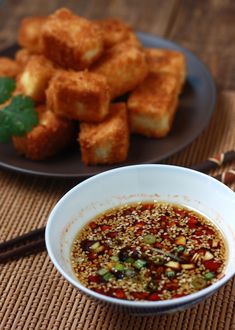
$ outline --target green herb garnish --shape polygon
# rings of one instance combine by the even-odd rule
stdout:
[[[11,103],[1,110],[0,111],[0,142],[8,142],[12,136],[21,136],[32,130],[32,129],[38,122],[38,118],[37,114],[35,110],[33,101],[28,97],[21,95],[19,95],[12,98]]]
[[[141,259],[137,259],[134,263],[135,264],[133,264],[135,268],[140,269],[146,266],[146,261]]]
[[[172,271],[167,271],[166,270],[165,275],[169,278],[175,277],[176,274],[175,271],[171,270]]]
[[[112,273],[108,272],[107,273],[103,275],[103,279],[106,281],[108,281],[112,279],[114,279],[114,275]]]
[[[212,280],[215,276],[216,275],[212,272],[207,272],[204,276],[205,279],[208,280]]]
[[[4,103],[5,102],[10,98],[12,94],[15,89],[16,84],[14,79],[6,77],[0,77],[0,104]]]
[[[143,240],[146,244],[150,244],[151,245],[155,243],[156,241],[156,237],[154,235],[148,234],[144,236]]]

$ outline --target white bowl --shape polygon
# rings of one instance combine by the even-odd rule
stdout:
[[[167,165],[137,165],[114,169],[92,177],[74,187],[58,202],[50,214],[46,229],[46,244],[49,255],[56,268],[69,282],[84,293],[102,302],[114,305],[123,310],[137,314],[156,314],[173,312],[187,308],[211,295],[229,280],[235,273],[235,193],[223,184],[210,176],[185,168]],[[132,301],[122,300],[102,295],[87,288],[80,283],[73,273],[70,262],[70,250],[73,239],[77,233],[92,217],[113,207],[126,203],[156,199],[185,205],[196,210],[210,218],[221,230],[225,238],[228,251],[227,262],[225,269],[225,276],[212,285],[195,293],[180,298],[163,301],[150,302],[146,301]]]

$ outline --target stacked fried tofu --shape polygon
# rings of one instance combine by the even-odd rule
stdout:
[[[130,120],[131,131],[148,137],[161,138],[166,136],[170,131],[172,127],[173,121],[178,105],[179,95],[182,90],[186,75],[186,64],[184,55],[177,51],[157,49],[145,49],[146,57],[149,68],[149,71],[147,76],[130,95],[127,101]]]
[[[62,8],[47,17],[32,17],[23,19],[19,32],[19,42],[22,47],[17,53],[15,60],[10,63],[7,75],[16,78],[17,84],[16,93],[21,93],[33,99],[37,106],[39,122],[26,136],[13,138],[13,142],[16,149],[27,157],[36,160],[41,160],[57,153],[68,146],[74,138],[75,122],[79,122],[79,130],[76,134],[76,139],[80,145],[81,159],[85,165],[110,164],[119,163],[125,161],[128,155],[130,133],[137,133],[149,137],[164,137],[169,133],[177,107],[179,94],[182,89],[186,74],[186,66],[184,56],[179,52],[157,49],[144,49],[133,30],[131,26],[116,18],[110,18],[94,21],[90,21],[73,13],[69,9]],[[117,102],[119,96],[124,96],[127,101]],[[0,58],[0,77],[2,71]]]

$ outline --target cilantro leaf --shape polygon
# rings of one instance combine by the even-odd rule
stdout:
[[[32,129],[38,122],[38,118],[37,113],[35,110],[33,101],[28,97],[21,95],[13,97],[11,103],[1,110],[0,111],[0,142],[8,142],[12,136],[21,136],[32,130]]]
[[[12,93],[15,89],[16,84],[14,79],[13,79],[6,77],[0,77],[0,104],[1,104],[8,100],[10,97]]]

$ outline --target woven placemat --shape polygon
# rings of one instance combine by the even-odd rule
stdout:
[[[170,315],[143,317],[134,316],[115,312],[112,308],[103,307],[85,296],[65,281],[53,266],[46,252],[37,255],[0,265],[0,329],[78,329],[82,330],[113,329],[147,329],[179,329],[220,329],[235,330],[235,279],[230,280],[226,285],[210,298],[190,309]],[[10,172],[0,171],[0,241],[5,240],[45,225],[50,211],[61,196],[68,190],[77,183],[76,180],[70,181],[59,181],[21,175]],[[220,152],[233,149],[235,145],[235,132],[234,128],[235,116],[235,93],[227,92],[220,96],[217,108],[207,129],[188,147],[181,152],[167,160],[167,163],[190,166]],[[226,168],[233,168],[230,163]]]

